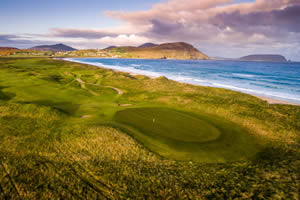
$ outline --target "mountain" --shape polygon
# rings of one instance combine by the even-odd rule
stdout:
[[[114,49],[112,48],[117,48],[117,46],[110,46],[106,48],[103,49],[105,50]]]
[[[166,43],[158,45],[151,46],[145,45],[148,47],[123,47],[113,48],[108,51],[111,53],[117,55],[120,57],[127,58],[132,58],[153,59],[209,59],[209,57],[195,48],[191,45],[183,42],[178,42],[174,43]]]
[[[138,48],[150,47],[157,46],[157,44],[151,43],[146,43],[144,44],[143,44],[137,47],[140,47]]]
[[[271,55],[265,54],[259,54],[255,55],[251,55],[245,56],[240,58],[239,60],[246,61],[257,61],[274,62],[287,62],[287,60],[284,56],[280,55],[273,55],[269,54]]]
[[[73,51],[77,50],[69,46],[62,44],[56,44],[54,45],[46,45],[36,46],[29,49],[35,50],[46,51]]]

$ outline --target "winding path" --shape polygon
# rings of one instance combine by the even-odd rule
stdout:
[[[119,94],[117,95],[122,95],[124,92],[121,90],[115,87],[109,86],[103,86],[95,84],[87,83],[86,83],[82,80],[80,78],[76,78],[76,81],[80,83],[82,88],[86,89],[85,85],[87,84],[89,85],[93,85],[99,87],[105,88],[109,88],[114,90]],[[95,92],[89,90],[91,93],[95,95]]]

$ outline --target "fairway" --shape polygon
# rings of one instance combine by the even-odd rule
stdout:
[[[117,112],[115,116],[115,120],[120,123],[128,126],[132,128],[130,132],[138,140],[153,151],[158,153],[163,156],[179,160],[190,160],[204,162],[223,162],[249,158],[255,154],[259,148],[254,137],[250,136],[245,130],[234,124],[216,117],[203,115],[196,116],[183,112],[167,108],[132,108]]]

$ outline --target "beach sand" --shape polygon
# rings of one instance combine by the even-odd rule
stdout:
[[[286,101],[279,100],[268,97],[261,96],[255,95],[251,95],[254,96],[268,102],[268,104],[286,104],[291,105],[300,106],[300,104],[290,102]]]

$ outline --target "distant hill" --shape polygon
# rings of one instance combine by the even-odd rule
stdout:
[[[257,61],[274,62],[287,62],[287,60],[284,56],[280,55],[274,55],[262,54],[259,54],[255,55],[251,55],[245,56],[240,58],[239,60],[246,61]]]
[[[158,45],[146,45],[146,47],[143,47],[144,45],[141,47],[120,47],[109,49],[110,52],[120,56],[121,57],[135,58],[152,59],[209,59],[209,57],[195,48],[191,45],[183,42],[178,42],[174,43],[166,43]]]
[[[0,47],[0,51],[5,51],[16,50],[20,50],[18,48],[10,47]]]
[[[106,48],[103,49],[105,50],[114,49],[112,48],[117,48],[117,46],[110,46]]]
[[[54,45],[46,45],[36,46],[29,49],[35,50],[44,51],[73,51],[77,50],[69,46],[62,44],[56,44]]]
[[[19,50],[18,48],[10,47],[0,47],[0,56],[7,56],[11,55]]]
[[[140,47],[138,48],[150,47],[157,46],[157,44],[151,43],[146,43],[144,44],[143,44],[137,47]]]

